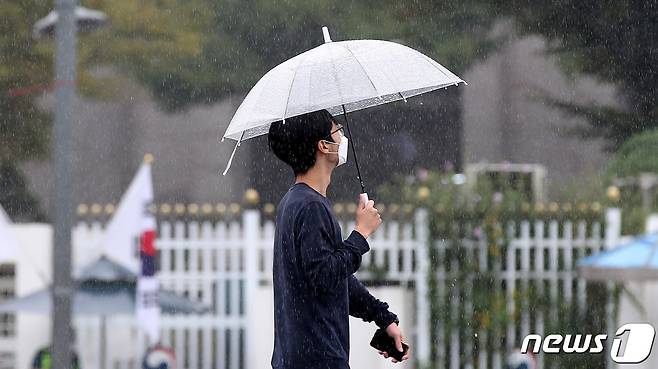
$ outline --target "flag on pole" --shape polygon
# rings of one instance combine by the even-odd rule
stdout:
[[[103,247],[104,253],[110,258],[139,274],[136,292],[136,318],[139,325],[147,335],[151,345],[159,342],[160,320],[160,308],[158,298],[159,282],[155,276],[156,262],[156,251],[154,242],[156,234],[156,220],[150,209],[153,202],[153,189],[151,171],[152,156],[147,154],[142,165],[122,199],[112,219],[106,228]]]
[[[0,263],[14,261],[16,260],[16,252],[18,247],[18,242],[15,236],[11,227],[12,223],[10,219],[1,206],[0,207]]]
[[[141,269],[141,260],[140,256],[141,246],[141,239],[145,229],[155,230],[155,221],[149,209],[153,201],[153,189],[151,173],[151,163],[153,159],[151,155],[147,153],[143,163],[122,198],[112,218],[106,226],[102,242],[102,251],[107,257],[124,266],[138,275]]]

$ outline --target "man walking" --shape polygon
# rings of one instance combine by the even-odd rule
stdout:
[[[295,182],[281,200],[277,209],[273,267],[275,339],[271,364],[274,369],[349,369],[349,315],[371,322],[384,329],[395,341],[398,350],[402,351],[402,333],[398,327],[398,317],[388,310],[388,304],[374,298],[354,275],[360,266],[362,255],[369,251],[367,239],[380,225],[381,219],[372,199],[366,203],[361,198],[356,215],[356,227],[343,241],[341,229],[326,195],[333,170],[347,161],[347,138],[343,136],[342,128],[325,109],[273,123],[269,128],[268,143],[275,155],[291,167],[295,176]]]

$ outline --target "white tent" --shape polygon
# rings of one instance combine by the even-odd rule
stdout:
[[[19,247],[17,239],[13,232],[11,219],[10,219],[1,206],[0,207],[0,263],[4,262],[15,261],[17,248]]]

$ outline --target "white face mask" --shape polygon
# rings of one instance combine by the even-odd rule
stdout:
[[[348,150],[348,138],[342,135],[341,140],[341,141],[339,145],[338,155],[339,159],[337,166],[337,167],[347,162]]]
[[[347,162],[348,150],[348,138],[344,136],[341,136],[341,141],[339,145],[338,150],[336,153],[338,154],[338,162],[336,166],[337,167],[342,165],[346,163]],[[327,143],[336,145],[337,143],[326,141]]]

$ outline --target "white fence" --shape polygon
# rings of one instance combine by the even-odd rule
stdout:
[[[457,282],[459,275],[458,259],[454,254],[448,257],[449,242],[445,240],[436,241],[440,261],[436,272],[439,303],[448,306],[450,320],[473,321],[479,318],[475,312],[471,295],[474,277],[480,273],[493,272],[491,290],[502,292],[505,297],[505,310],[512,318],[508,319],[504,331],[493,337],[489,331],[482,329],[476,331],[467,325],[449,329],[441,322],[435,327],[438,340],[437,351],[433,359],[437,368],[487,368],[500,369],[504,367],[505,354],[520,347],[523,339],[528,333],[544,335],[556,332],[545,326],[545,321],[559,321],[557,301],[573,307],[582,320],[588,308],[586,281],[578,276],[575,269],[576,261],[582,257],[614,246],[619,242],[621,222],[619,209],[608,209],[605,224],[595,220],[567,220],[560,223],[556,220],[511,222],[506,225],[508,244],[500,250],[501,254],[491,257],[489,243],[484,238],[461,241],[463,257],[474,264],[474,272],[461,283]],[[597,302],[605,305],[605,333],[610,337],[614,336],[615,327],[613,287],[610,283],[606,287],[605,300]],[[530,309],[529,292],[534,296],[549,295],[549,303],[545,310],[538,309],[534,311]],[[541,354],[536,357],[538,368],[558,367],[545,362],[546,356]],[[605,365],[609,368],[614,364],[608,360]],[[493,349],[475,349],[478,347],[488,347]],[[521,299],[518,294],[526,294]]]
[[[573,268],[576,258],[615,244],[619,236],[619,213],[614,209],[608,211],[604,235],[600,223],[543,221],[531,223],[524,220],[509,227],[510,245],[494,265],[488,263],[488,248],[486,242],[464,242],[467,257],[477,260],[480,270],[495,269],[500,276],[496,281],[507,296],[507,307],[511,314],[520,314],[520,323],[509,322],[504,339],[487,336],[487,331],[472,332],[467,330],[447,329],[441,324],[431,327],[428,278],[430,263],[427,244],[430,240],[427,211],[421,209],[405,219],[387,220],[370,240],[371,250],[364,258],[358,277],[365,281],[381,280],[416,290],[415,322],[405,322],[405,327],[413,327],[412,332],[406,332],[412,342],[415,362],[424,364],[433,359],[440,368],[502,368],[505,352],[520,345],[520,340],[528,333],[544,333],[542,313],[531,316],[529,310],[515,306],[514,294],[516,290],[544,286],[544,282],[534,285],[532,281],[545,281],[552,295],[564,294],[564,298],[585,310],[586,296],[585,281],[577,277]],[[259,283],[270,283],[274,226],[270,216],[264,217],[259,210],[246,210],[229,220],[160,220],[156,245],[160,251],[158,275],[164,287],[198,300],[212,307],[212,314],[200,316],[164,316],[162,322],[163,343],[175,349],[179,368],[257,369],[251,365],[254,336],[258,334],[258,327],[250,326],[256,303],[253,297]],[[438,283],[439,298],[450,306],[452,316],[474,316],[468,288],[454,283],[456,270],[442,267],[435,271]],[[124,337],[110,346],[105,367],[109,369],[139,368],[141,364],[139,353],[144,352],[144,336],[132,330],[132,339]],[[101,224],[93,223],[79,223],[74,232],[74,248],[78,264],[90,261],[95,256],[97,241],[102,233]],[[80,331],[92,331],[99,325],[92,317],[77,320]],[[476,343],[488,342],[499,345],[492,350],[478,349]],[[614,326],[612,306],[608,300],[608,329]],[[437,240],[440,256],[449,246],[445,240]],[[354,224],[345,221],[343,228],[345,237]],[[438,339],[433,350],[430,340],[433,328]],[[97,344],[81,346],[81,350],[99,350]],[[80,352],[81,357],[93,357],[91,353]],[[543,368],[543,359],[539,357],[539,367]],[[98,339],[98,333],[88,336]]]

